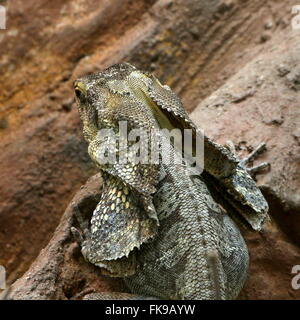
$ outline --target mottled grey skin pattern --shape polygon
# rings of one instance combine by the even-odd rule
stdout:
[[[78,217],[84,236],[75,228],[71,228],[82,248],[82,252],[86,260],[102,268],[106,274],[115,277],[123,277],[132,294],[131,298],[152,297],[167,299],[233,299],[237,297],[245,281],[249,262],[247,248],[238,228],[230,217],[240,217],[244,223],[255,230],[260,230],[269,209],[266,201],[245,167],[229,150],[211,141],[208,137],[204,135],[204,172],[200,175],[192,174],[188,165],[178,164],[173,160],[180,156],[175,146],[165,146],[163,153],[169,152],[174,155],[172,163],[145,164],[128,162],[124,164],[102,164],[101,159],[101,148],[104,142],[99,137],[100,128],[112,128],[115,134],[120,134],[119,121],[127,121],[128,130],[140,128],[149,135],[155,129],[191,129],[194,141],[199,130],[188,117],[179,99],[169,87],[163,85],[151,74],[140,71],[128,64],[121,64],[110,67],[102,72],[90,75],[77,80],[74,85],[85,138],[89,144],[88,151],[91,158],[103,174],[104,182],[101,199],[93,213],[90,224]],[[87,295],[86,299],[129,298],[128,294],[123,296],[119,293]],[[130,149],[127,156],[132,156]]]
[[[160,225],[157,238],[148,244],[144,244],[143,249],[137,253],[139,268],[138,272],[125,280],[132,292],[158,297],[164,299],[234,299],[240,291],[246,278],[248,265],[248,252],[244,241],[236,225],[232,220],[214,201],[204,181],[199,177],[190,176],[188,167],[183,165],[162,165],[161,170],[162,179],[159,183],[153,201],[158,214]]]

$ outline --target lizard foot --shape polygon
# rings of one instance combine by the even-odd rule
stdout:
[[[84,219],[79,209],[78,205],[72,205],[72,208],[74,211],[76,219],[79,225],[79,229],[76,228],[72,226],[71,228],[71,232],[72,232],[74,238],[81,248],[83,243],[83,242],[90,237],[90,232],[88,226],[88,221]]]
[[[248,164],[256,158],[262,153],[266,151],[266,144],[264,143],[260,143],[248,156],[240,160],[239,164],[244,168],[245,168],[250,175],[253,176],[258,172],[259,172],[267,168],[270,168],[270,163],[266,162],[263,162],[255,166],[249,167],[247,167]],[[236,148],[232,141],[230,141],[230,140],[226,142],[225,147],[229,150],[235,155],[236,155]]]

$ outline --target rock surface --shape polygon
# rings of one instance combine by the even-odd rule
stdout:
[[[103,69],[109,65],[125,60],[153,72],[164,82],[170,85],[181,97],[187,110],[191,111],[199,104],[191,116],[209,135],[221,143],[229,139],[234,141],[244,153],[264,140],[268,146],[268,152],[260,159],[272,162],[272,169],[268,174],[257,177],[270,203],[272,220],[261,234],[245,233],[251,256],[250,276],[240,298],[299,298],[299,292],[291,288],[291,269],[293,264],[300,264],[299,243],[299,189],[300,184],[299,153],[300,142],[298,97],[299,93],[299,30],[292,31],[290,25],[292,1],[227,0],[218,1],[178,0],[137,1],[123,0],[97,2],[93,0],[37,1],[10,0],[8,8],[7,30],[0,30],[0,148],[5,151],[0,154],[1,171],[0,176],[0,264],[7,268],[8,284],[21,277],[14,285],[13,295],[17,297],[48,298],[77,298],[86,290],[123,288],[120,282],[98,278],[99,272],[84,263],[69,234],[69,227],[73,220],[70,206],[61,218],[63,212],[77,190],[96,171],[88,158],[78,115],[73,100],[72,83],[78,76]],[[86,195],[84,189],[75,197],[87,211],[92,208],[99,193],[91,181],[86,187],[93,196]],[[20,277],[45,245],[43,250],[25,275]],[[60,220],[60,225],[50,239]]]

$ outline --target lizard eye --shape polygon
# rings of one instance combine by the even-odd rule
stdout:
[[[77,98],[81,100],[85,97],[86,93],[86,87],[84,83],[80,81],[75,81],[74,86],[75,94]]]
[[[82,98],[83,94],[81,90],[77,88],[75,90],[75,94],[78,99]]]

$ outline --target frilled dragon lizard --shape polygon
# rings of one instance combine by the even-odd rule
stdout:
[[[246,168],[246,162],[264,148],[263,144],[245,160],[240,161],[230,149],[217,144],[204,135],[204,171],[200,174],[196,175],[184,161],[174,161],[182,158],[182,152],[177,148],[175,143],[165,144],[162,154],[169,153],[171,162],[165,163],[160,155],[158,163],[146,163],[134,161],[132,143],[127,146],[127,161],[120,161],[120,151],[110,136],[103,138],[103,128],[120,137],[120,123],[126,123],[128,130],[141,129],[149,135],[156,128],[158,133],[166,129],[189,129],[194,140],[199,130],[190,119],[184,109],[180,100],[169,87],[160,83],[153,75],[138,70],[130,64],[125,63],[113,66],[101,72],[85,76],[75,81],[74,86],[83,127],[84,136],[88,143],[88,153],[101,171],[104,179],[101,199],[94,211],[90,222],[83,219],[77,210],[77,217],[82,231],[72,227],[72,232],[81,246],[82,253],[86,260],[101,268],[110,276],[123,278],[131,293],[129,295],[117,293],[97,293],[88,295],[87,299],[107,299],[122,298],[137,299],[151,297],[162,299],[233,299],[237,297],[245,281],[249,260],[247,248],[235,221],[241,222],[258,231],[267,215],[268,205],[249,173],[257,168]],[[103,161],[104,145],[113,146],[117,156],[116,162]],[[193,146],[190,154],[196,153]],[[162,140],[167,138],[161,133]],[[140,139],[140,147],[144,140]],[[267,165],[262,163],[259,168]]]

